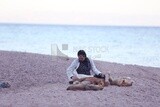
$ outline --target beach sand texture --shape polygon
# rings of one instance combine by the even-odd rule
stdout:
[[[116,63],[112,63],[99,61],[94,61],[98,69],[106,75],[109,70],[113,77],[117,77],[128,76],[132,78],[135,82],[132,87],[124,87],[110,86],[106,87],[101,91],[66,91],[67,86],[69,85],[66,74],[66,69],[74,59],[65,60],[64,58],[56,58],[56,60],[52,60],[53,56],[37,54],[20,52],[16,52],[0,51],[0,81],[7,81],[11,83],[11,88],[5,89],[0,89],[0,107],[160,107],[160,68],[146,67],[134,65],[124,65]]]

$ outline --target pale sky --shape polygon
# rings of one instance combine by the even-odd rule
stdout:
[[[55,24],[84,25],[123,25],[132,26],[130,25],[139,26],[160,26],[160,0],[0,0],[0,23],[20,23],[51,24]]]

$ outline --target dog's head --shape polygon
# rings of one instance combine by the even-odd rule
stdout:
[[[122,78],[121,86],[132,86],[132,85],[134,81],[129,77],[125,77],[127,78]]]

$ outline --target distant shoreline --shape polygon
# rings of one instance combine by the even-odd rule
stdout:
[[[16,51],[10,51],[4,50],[0,50],[0,54],[2,52],[9,53],[13,53],[17,54],[15,53],[22,54],[26,54],[37,55],[41,55],[50,57],[54,56],[52,57],[59,57],[60,59],[60,56],[55,56],[47,54],[38,53],[30,52]],[[145,67],[154,68],[158,68],[159,70],[160,67],[147,66],[143,65],[131,64],[125,64],[117,62],[113,62],[100,60],[96,60],[92,59],[95,61],[101,62],[104,63],[108,63],[119,64],[123,65],[136,66]],[[69,57],[69,59],[75,59],[75,57]],[[62,57],[62,59],[63,59],[63,58]]]

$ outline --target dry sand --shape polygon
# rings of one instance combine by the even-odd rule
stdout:
[[[112,76],[117,77],[126,76],[130,76],[135,82],[132,87],[122,87],[112,86],[106,87],[101,91],[66,91],[67,85],[68,87],[68,82],[66,74],[66,69],[74,59],[65,60],[61,58],[57,58],[57,60],[52,61],[52,56],[36,54],[26,53],[12,52],[0,51],[0,81],[9,81],[12,87],[8,89],[0,89],[0,107],[160,107],[160,68],[145,67],[134,65],[125,65],[114,63],[103,62],[99,61],[95,61],[97,68],[105,74],[109,71],[111,71]]]

